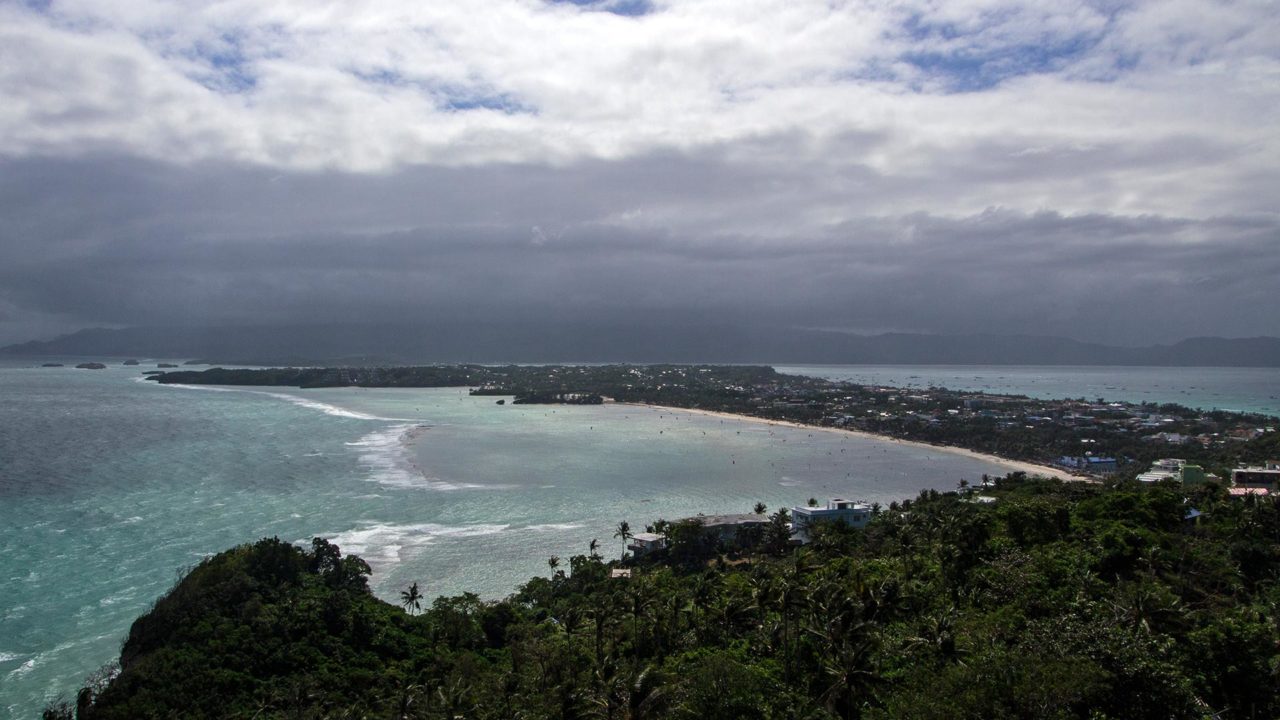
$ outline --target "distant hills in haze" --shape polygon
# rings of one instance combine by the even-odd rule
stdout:
[[[119,357],[192,358],[212,363],[271,365],[300,364],[374,365],[449,362],[497,363],[614,362],[653,363],[657,362],[871,364],[1101,365],[1280,367],[1280,338],[1192,338],[1168,345],[1124,347],[1082,342],[1062,337],[1009,335],[939,335],[900,333],[861,335],[825,330],[786,328],[767,330],[730,326],[685,325],[578,325],[547,323],[472,324],[438,323],[415,325],[344,324],[336,325],[221,327],[145,327],[82,330],[47,341],[34,341],[0,348],[0,355],[11,357]]]

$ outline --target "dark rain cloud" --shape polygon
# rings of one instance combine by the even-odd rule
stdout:
[[[6,161],[0,188],[0,341],[87,325],[391,321],[460,318],[476,321],[547,318],[619,323],[689,317],[748,324],[937,332],[1030,332],[1115,342],[1162,341],[1200,334],[1280,334],[1272,300],[1280,289],[1280,226],[1269,216],[1242,216],[1205,219],[990,209],[954,217],[927,213],[865,214],[857,186],[878,179],[875,171],[853,162],[824,173],[781,171],[737,147],[685,155],[666,151],[615,162],[595,160],[557,167],[528,164],[455,169],[417,168],[373,175],[293,172],[211,163],[182,166],[117,157]],[[759,147],[793,147],[797,138]],[[875,136],[848,140],[873,146]]]

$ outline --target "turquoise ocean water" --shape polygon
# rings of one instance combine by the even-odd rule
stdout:
[[[944,452],[843,435],[628,406],[566,407],[495,405],[493,398],[470,398],[464,390],[244,389],[158,386],[138,379],[145,366],[91,371],[0,362],[0,716],[34,717],[49,698],[74,692],[83,676],[115,657],[130,623],[188,567],[211,553],[270,534],[298,542],[321,534],[372,563],[374,591],[388,599],[416,580],[432,595],[468,591],[499,598],[532,574],[547,573],[547,557],[585,553],[592,537],[611,555],[621,550],[612,530],[625,518],[637,529],[657,517],[675,518],[701,512],[747,511],[758,499],[773,507],[836,494],[886,502],[1005,468]]]
[[[1117,367],[1039,366],[853,366],[810,365],[806,366],[776,366],[779,372],[876,385],[921,388],[936,386],[950,389],[1015,394],[1048,399],[1084,397],[1091,400],[1101,397],[1109,401],[1172,403],[1203,409],[1218,409],[1280,416],[1280,368]]]

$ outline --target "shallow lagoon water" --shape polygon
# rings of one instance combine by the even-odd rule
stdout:
[[[211,553],[268,535],[303,542],[319,534],[366,558],[374,569],[374,592],[389,599],[415,580],[432,596],[470,591],[491,598],[504,596],[531,575],[548,573],[546,558],[584,553],[594,537],[607,555],[622,550],[612,531],[622,519],[638,529],[655,519],[719,512],[747,512],[757,500],[774,507],[837,494],[884,502],[1003,470],[1002,466],[934,450],[831,433],[629,406],[568,407],[496,405],[493,398],[472,398],[460,389],[423,390],[184,388],[139,381],[140,367],[113,366],[101,371],[13,366],[0,364],[0,693],[2,714],[32,718],[49,698],[74,692],[85,675],[116,656],[129,625],[189,567]]]

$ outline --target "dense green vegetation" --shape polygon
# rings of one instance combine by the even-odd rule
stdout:
[[[724,548],[685,523],[669,529],[675,544],[668,554],[631,563],[632,578],[612,578],[593,541],[587,554],[551,563],[551,577],[533,578],[508,599],[487,603],[472,595],[424,601],[417,585],[400,592],[404,610],[370,595],[365,563],[318,539],[307,552],[272,538],[234,549],[202,562],[135,624],[122,650],[119,676],[104,671],[78,699],[80,718],[659,718],[1275,718],[1280,714],[1280,503],[1273,499],[1228,500],[1212,485],[1186,494],[1175,483],[1147,488],[1056,483],[1013,476],[980,491],[997,502],[977,502],[974,493],[928,493],[880,511],[865,530],[830,527],[810,546],[794,548],[768,530],[754,548]],[[70,717],[69,705],[49,708],[49,717]],[[1187,520],[1192,506],[1205,514]]]
[[[753,406],[749,401],[754,390],[786,380],[797,387],[820,388],[830,384],[819,379],[782,376],[770,367],[758,366],[665,365],[533,366],[438,365],[411,367],[213,369],[202,371],[181,371],[158,374],[150,379],[163,383],[261,386],[288,386],[304,388],[335,387],[469,387],[474,396],[515,396],[517,403],[562,404],[598,404],[606,397],[622,402],[639,402],[746,412]]]

